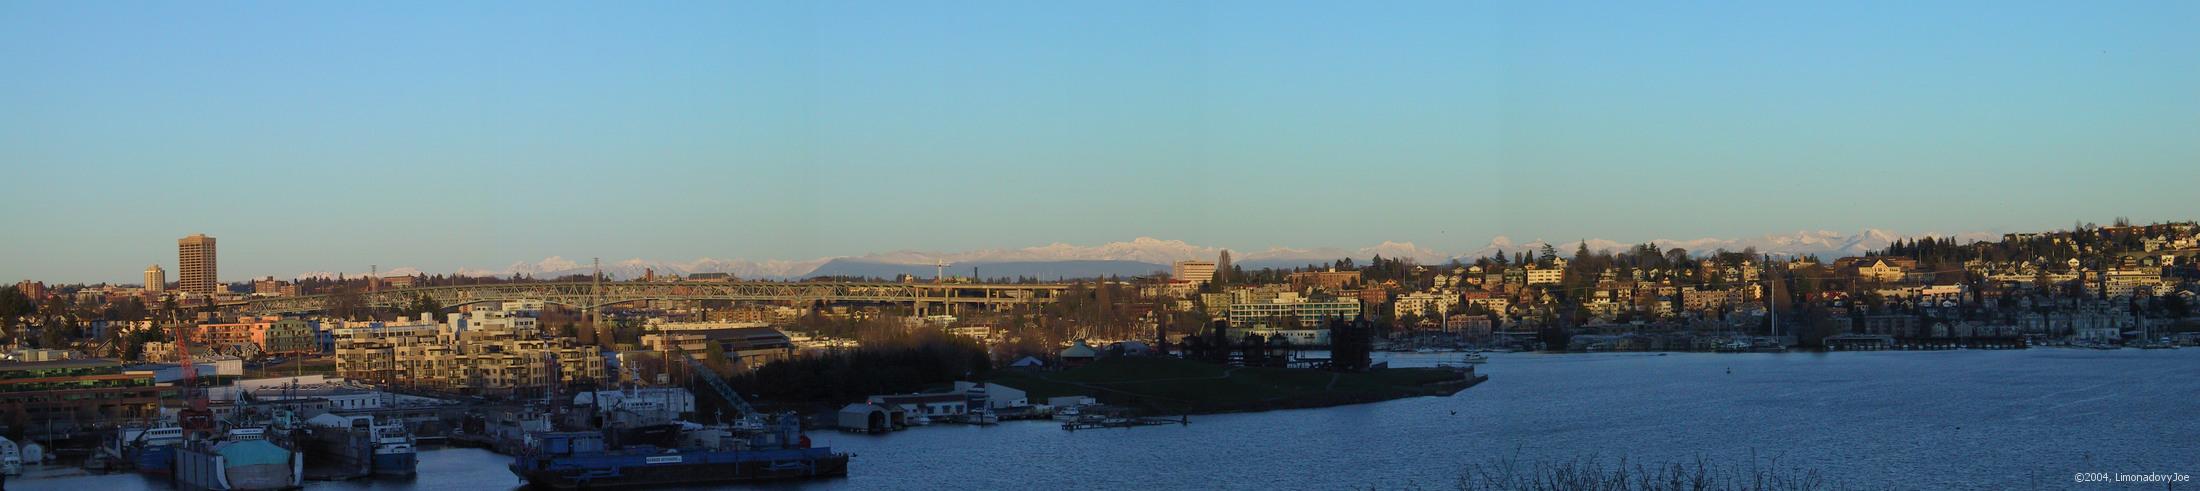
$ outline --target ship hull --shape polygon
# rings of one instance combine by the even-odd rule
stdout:
[[[303,456],[266,442],[245,442],[267,446],[254,451],[261,453],[283,452],[282,459],[253,459],[261,463],[247,463],[210,448],[184,448],[176,450],[172,478],[177,487],[183,489],[229,491],[253,491],[295,489],[301,486]]]
[[[677,463],[648,463],[647,458],[665,459],[667,455],[600,456],[544,459],[528,470],[515,463],[512,470],[532,488],[562,490],[741,483],[839,477],[846,476],[849,456],[822,449],[733,452],[700,452],[680,454],[684,461]]]
[[[409,451],[400,453],[385,453],[377,454],[373,457],[372,472],[375,476],[396,477],[412,476],[416,474],[417,460],[417,454]]]
[[[170,445],[138,447],[131,450],[131,461],[134,465],[137,472],[141,474],[156,476],[168,476],[172,474],[176,451],[176,446]]]

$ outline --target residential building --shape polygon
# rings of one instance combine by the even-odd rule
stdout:
[[[2107,297],[2156,296],[2166,292],[2158,268],[2119,268],[2107,270],[2102,276],[2102,291]]]
[[[1484,296],[1480,298],[1469,298],[1465,300],[1467,305],[1479,307],[1490,312],[1495,313],[1503,314],[1508,312],[1510,307],[1510,299],[1504,297],[1490,296]]]
[[[1287,278],[1293,289],[1303,291],[1311,288],[1316,289],[1333,290],[1358,287],[1361,283],[1361,274],[1357,271],[1337,271],[1332,268],[1326,271],[1290,273]]]
[[[1355,319],[1361,314],[1361,303],[1355,300],[1331,300],[1323,301],[1301,300],[1286,300],[1280,298],[1269,303],[1233,303],[1229,308],[1227,317],[1233,326],[1249,327],[1256,326],[1315,328],[1324,326],[1326,321],[1332,319]]]
[[[248,345],[252,348],[244,351],[253,354],[301,354],[319,352],[316,327],[303,319],[274,317],[245,317],[234,323],[203,324],[198,326],[193,338],[194,347],[204,346],[214,351],[243,355],[237,348],[241,345]]]
[[[144,272],[144,287],[143,291],[149,294],[157,295],[166,291],[166,271],[158,265],[154,264],[149,266]]]
[[[288,281],[278,280],[271,276],[253,280],[253,294],[263,296],[294,296],[299,294],[297,286]]]
[[[179,260],[179,290],[189,293],[203,295],[212,295],[222,288],[218,279],[216,239],[199,233],[178,240]]]
[[[1851,274],[1861,280],[1883,282],[1893,282],[1902,281],[1910,271],[1917,267],[1916,261],[1908,258],[1873,257],[1837,259],[1835,269]]]
[[[1440,317],[1458,308],[1460,301],[1460,295],[1445,290],[1435,292],[1416,292],[1398,296],[1393,302],[1393,318],[1402,319],[1409,315],[1427,317]]]
[[[338,376],[352,379],[451,390],[469,394],[511,394],[536,392],[554,382],[605,381],[605,359],[597,347],[577,345],[572,338],[543,339],[532,317],[508,315],[505,311],[482,309],[453,317],[445,324],[401,319],[395,323],[354,323],[334,328]]]
[[[1196,287],[1211,282],[1216,271],[1216,263],[1208,261],[1187,260],[1175,262],[1173,266],[1172,276],[1174,280],[1190,282]]]
[[[1530,267],[1525,270],[1523,279],[1526,285],[1534,285],[1557,284],[1561,282],[1563,278],[1563,269],[1556,267],[1546,268]]]

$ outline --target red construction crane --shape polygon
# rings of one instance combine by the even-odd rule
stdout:
[[[181,384],[180,395],[188,401],[188,407],[179,411],[178,424],[188,437],[199,438],[208,438],[215,434],[215,420],[213,414],[208,407],[208,402],[204,393],[197,390],[197,368],[190,355],[190,334],[188,330],[189,324],[178,322],[174,331],[176,341],[175,346],[181,370]]]

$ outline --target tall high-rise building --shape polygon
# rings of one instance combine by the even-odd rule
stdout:
[[[166,271],[156,264],[148,267],[144,272],[144,290],[149,293],[157,294],[162,293],[166,290]]]
[[[218,283],[216,244],[215,238],[199,234],[179,239],[179,290],[190,293],[210,295],[217,291]]]

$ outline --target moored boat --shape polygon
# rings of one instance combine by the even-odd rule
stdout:
[[[259,428],[241,428],[231,430],[219,439],[187,442],[177,449],[172,477],[179,488],[224,491],[245,491],[292,489],[302,486],[304,456],[298,452],[266,439],[266,430]]]
[[[108,443],[110,452],[142,474],[157,476],[166,476],[172,473],[176,450],[184,441],[184,431],[178,427],[165,425],[149,427],[125,427],[117,430],[112,440]]]
[[[369,415],[343,415],[331,413],[317,416],[307,421],[305,436],[301,442],[318,466],[328,464],[347,469],[360,469],[379,476],[409,476],[414,474],[417,462],[414,438],[401,422],[389,419],[378,420]]]
[[[794,419],[789,416],[774,430],[758,433],[719,428],[690,432],[720,436],[713,442],[706,439],[685,439],[677,449],[647,444],[615,446],[606,441],[606,432],[550,432],[531,434],[529,450],[516,456],[508,468],[534,488],[565,489],[694,485],[754,482],[846,476],[850,455],[822,447],[812,447]]]
[[[22,461],[19,448],[16,443],[4,437],[0,437],[0,475],[20,475],[22,471]]]

